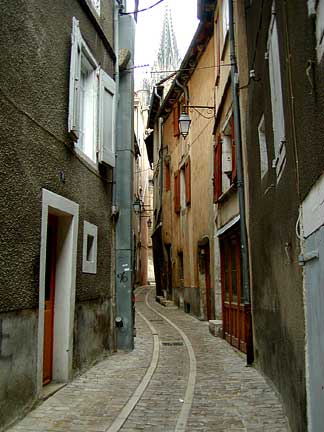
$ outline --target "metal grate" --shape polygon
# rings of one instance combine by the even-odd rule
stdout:
[[[181,341],[167,341],[163,342],[162,340],[162,345],[165,346],[183,346],[184,343]]]

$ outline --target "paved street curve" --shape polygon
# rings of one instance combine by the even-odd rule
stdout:
[[[219,432],[223,431],[268,432],[289,432],[287,421],[278,397],[257,370],[251,367],[246,367],[244,357],[221,339],[213,337],[208,331],[208,325],[174,307],[165,307],[155,302],[153,288],[141,287],[136,292],[136,317],[137,337],[134,351],[130,353],[117,353],[104,359],[82,375],[67,385],[32,411],[7,432],[129,432],[133,431],[170,432]]]

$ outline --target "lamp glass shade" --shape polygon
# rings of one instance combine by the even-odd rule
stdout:
[[[184,112],[182,112],[179,118],[179,127],[180,133],[185,139],[187,135],[188,135],[191,122],[191,120],[188,114]]]

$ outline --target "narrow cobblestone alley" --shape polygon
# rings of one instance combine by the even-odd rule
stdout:
[[[137,290],[136,303],[137,314],[136,319],[137,334],[135,351],[128,353],[116,353],[99,363],[52,396],[31,412],[21,421],[11,428],[9,432],[29,431],[40,432],[72,432],[163,431],[168,432],[179,431],[258,431],[281,432],[289,430],[285,416],[278,398],[259,373],[253,367],[246,367],[244,358],[230,347],[223,339],[212,337],[206,324],[183,312],[174,307],[163,307],[155,302],[153,288],[145,287]]]

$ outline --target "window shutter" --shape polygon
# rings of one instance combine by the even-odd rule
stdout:
[[[176,213],[180,213],[180,175],[179,171],[177,171],[174,176],[174,208]]]
[[[99,162],[115,168],[115,96],[116,86],[114,80],[100,68],[99,77],[99,117],[98,122],[99,128],[98,141],[99,145],[98,160]]]
[[[71,133],[73,140],[77,141],[79,137],[80,123],[80,90],[79,86],[80,82],[81,58],[81,35],[79,27],[79,22],[74,16],[72,22],[71,47],[70,70],[69,101],[68,124],[68,132]]]
[[[191,201],[191,164],[190,157],[189,157],[185,165],[185,188],[186,200],[186,204],[187,206],[190,205]]]
[[[217,202],[218,198],[221,196],[222,192],[222,149],[221,136],[219,135],[217,139],[217,142],[214,148],[214,198],[214,202]]]
[[[231,119],[231,135],[232,153],[232,168],[231,181],[232,183],[235,181],[237,173],[236,168],[236,155],[235,136],[235,131],[234,118],[234,114]]]
[[[219,22],[220,22],[219,18],[216,22],[215,26],[216,36],[216,78],[216,85],[218,85],[220,74],[220,60],[221,55],[220,54],[220,27]]]
[[[171,182],[170,173],[170,168],[169,163],[165,162],[165,189],[166,191],[170,191]]]
[[[173,109],[173,121],[174,133],[174,137],[179,137],[180,135],[179,123],[180,109],[180,104],[177,102],[176,102]]]

